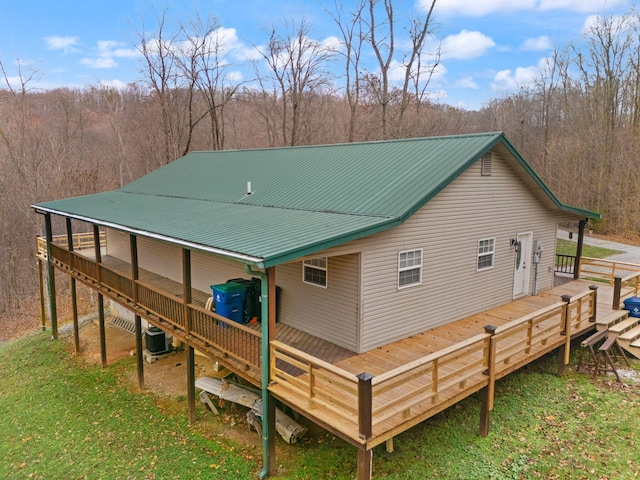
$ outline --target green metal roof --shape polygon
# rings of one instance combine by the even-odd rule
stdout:
[[[582,216],[598,218],[599,214],[562,205],[500,132],[482,134],[301,147],[191,153],[115,191],[42,203],[34,206],[37,210],[50,212],[157,238],[239,259],[263,267],[275,265],[390,228],[403,222],[486,152],[498,144],[507,148],[530,181],[538,186],[549,205]]]

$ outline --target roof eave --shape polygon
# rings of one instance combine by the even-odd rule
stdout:
[[[258,268],[265,268],[265,264],[263,258],[225,250],[196,243],[168,236],[105,221],[98,219],[70,213],[35,204],[30,206],[37,212],[41,214],[48,213],[78,220],[138,235],[155,239],[182,246],[189,249],[198,250],[227,258],[247,264],[250,264]]]

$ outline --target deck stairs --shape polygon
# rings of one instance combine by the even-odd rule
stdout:
[[[607,331],[607,336],[611,337],[615,337],[619,346],[631,354],[635,357],[640,359],[640,329],[639,318],[628,316],[629,312],[626,310],[616,310],[596,321],[596,327],[598,331]]]

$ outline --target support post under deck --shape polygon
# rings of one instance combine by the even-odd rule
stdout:
[[[46,243],[47,265],[47,273],[48,287],[49,303],[52,334],[53,339],[58,339],[57,307],[56,302],[55,272],[51,256],[51,246],[53,239],[51,221],[51,216],[49,213],[45,213],[45,229]]]

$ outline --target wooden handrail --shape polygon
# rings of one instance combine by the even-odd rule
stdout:
[[[455,344],[416,360],[396,368],[373,378],[372,385],[375,386],[388,381],[431,362],[437,359],[468,347],[489,337],[489,334],[482,333],[471,338]]]
[[[357,376],[339,367],[315,357],[295,348],[285,344],[277,340],[274,340],[269,343],[277,349],[284,351],[295,356],[311,365],[321,368],[337,376],[349,381],[353,381],[356,385],[358,382]]]
[[[565,306],[565,302],[558,302],[551,305],[535,311],[522,317],[515,319],[510,322],[496,328],[495,333],[497,335],[537,318],[554,311]]]

